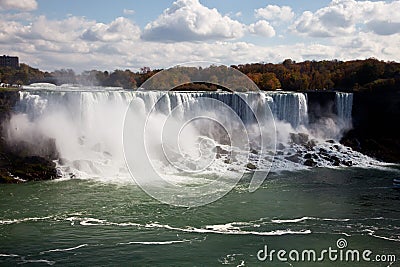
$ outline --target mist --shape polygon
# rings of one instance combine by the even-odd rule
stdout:
[[[303,94],[294,93],[270,94],[251,94],[243,93],[236,96],[245,98],[251,109],[243,108],[243,103],[237,101],[232,103],[233,94],[210,94],[206,97],[201,97],[203,93],[174,93],[152,92],[104,91],[23,91],[15,113],[5,128],[7,141],[11,144],[21,144],[32,154],[42,155],[48,153],[49,142],[54,144],[58,158],[57,163],[59,168],[66,177],[74,177],[132,182],[129,171],[135,176],[146,177],[149,181],[158,174],[166,175],[166,180],[176,183],[176,175],[210,173],[227,176],[232,172],[243,172],[251,159],[255,166],[269,166],[273,158],[261,156],[275,154],[275,142],[287,146],[292,142],[292,134],[303,133],[315,140],[322,143],[329,139],[339,140],[343,132],[351,126],[351,117],[340,117],[334,114],[310,124],[307,118],[307,104]],[[128,169],[126,163],[134,168]]]

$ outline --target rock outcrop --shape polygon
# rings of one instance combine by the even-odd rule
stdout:
[[[57,178],[57,173],[56,164],[52,161],[57,158],[57,155],[54,142],[49,141],[49,145],[46,149],[47,153],[40,153],[44,155],[36,155],[28,150],[23,144],[9,144],[4,136],[4,130],[16,104],[19,99],[19,94],[17,90],[13,90],[1,90],[0,93],[0,170],[0,183],[20,183],[30,181],[48,180]]]
[[[362,153],[386,162],[400,163],[400,127],[399,123],[400,113],[400,91],[386,92],[366,92],[354,93],[353,102],[353,128],[342,138],[341,143],[354,149]]]

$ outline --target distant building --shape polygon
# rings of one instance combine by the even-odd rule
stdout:
[[[0,67],[7,67],[18,68],[19,66],[19,59],[18,57],[10,56],[2,55],[4,56],[0,56]]]

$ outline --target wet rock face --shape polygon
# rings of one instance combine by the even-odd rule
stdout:
[[[56,147],[56,143],[54,139],[44,139],[34,145],[24,142],[12,143],[8,142],[4,145],[6,145],[9,152],[13,153],[14,155],[18,155],[22,157],[30,157],[32,156],[39,157],[50,160],[55,160],[59,158],[59,154]]]
[[[19,95],[18,91],[14,90],[10,90],[2,89],[0,91],[0,119],[1,125],[0,127],[2,127],[3,122],[7,120],[10,116],[13,109],[19,99]]]
[[[299,145],[303,145],[304,146],[308,143],[309,139],[309,136],[305,133],[290,133],[290,138],[292,143]]]
[[[366,92],[354,93],[353,100],[353,129],[342,138],[341,143],[353,149],[362,153],[387,162],[400,163],[400,129],[398,122],[400,115],[400,91],[393,92]]]
[[[396,163],[400,163],[400,139],[397,137],[386,137],[384,132],[379,138],[378,136],[374,137],[368,136],[361,132],[360,133],[356,128],[348,133],[341,139],[341,143],[346,146],[350,147],[355,150],[372,157],[387,162]]]
[[[28,145],[23,142],[16,144],[11,144],[6,141],[3,135],[7,122],[12,115],[13,109],[19,99],[19,93],[15,90],[8,90],[6,91],[0,91],[0,173],[0,183],[20,183],[29,181],[50,180],[58,177],[57,173],[56,164],[52,161],[58,158],[58,154],[56,149],[54,140],[46,140],[45,145],[40,148],[40,150],[31,150]]]
[[[330,117],[334,112],[335,92],[329,92],[318,91],[314,92],[307,92],[308,111],[309,121],[310,123],[314,123],[320,120],[320,119]]]
[[[19,183],[29,181],[35,181],[56,179],[58,177],[57,175],[56,164],[53,162],[44,158],[35,156],[29,157],[20,157],[14,154],[9,154],[5,155],[4,153],[0,156],[0,160],[2,163],[0,170],[0,183]]]

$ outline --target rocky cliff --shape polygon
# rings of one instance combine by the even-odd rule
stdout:
[[[19,94],[17,90],[0,90],[0,131],[1,135],[0,144],[0,183],[20,183],[28,181],[49,180],[57,177],[56,165],[53,161],[55,157],[54,153],[44,156],[39,156],[24,150],[24,147],[9,144],[4,136],[4,129],[12,113],[16,103],[19,99]]]
[[[354,93],[353,102],[353,129],[346,133],[341,142],[346,145],[351,147],[356,150],[368,155],[387,162],[400,163],[400,91],[395,92],[359,92]]]

